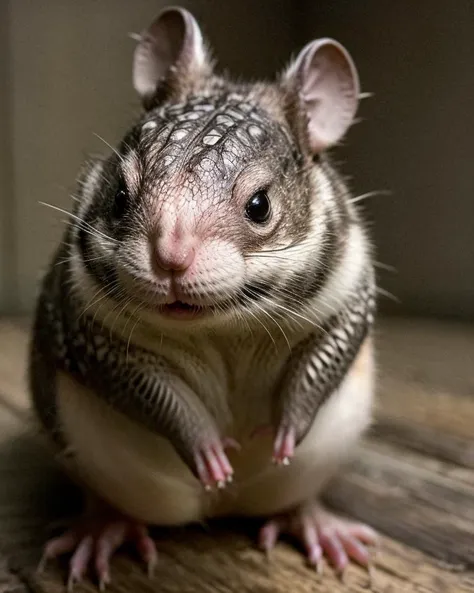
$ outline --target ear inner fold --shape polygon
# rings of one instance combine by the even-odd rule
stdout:
[[[355,66],[348,52],[337,42],[331,39],[321,39],[312,42],[304,48],[286,74],[286,82],[298,94],[307,119],[306,125],[307,137],[310,149],[313,153],[317,153],[336,143],[343,137],[353,120],[357,110],[359,94],[359,80]]]
[[[133,85],[146,107],[152,100],[161,85],[191,84],[192,80],[205,73],[207,62],[207,57],[201,32],[197,23],[194,18],[187,10],[180,8],[170,8],[164,10],[142,34],[134,54],[133,73]]]

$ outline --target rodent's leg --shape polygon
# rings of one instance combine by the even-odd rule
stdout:
[[[102,591],[111,581],[110,570],[110,560],[112,556],[119,547],[128,542],[133,544],[140,556],[147,566],[148,574],[152,575],[156,564],[157,554],[155,543],[149,536],[146,526],[117,512],[106,504],[89,494],[83,517],[78,520],[77,524],[61,535],[48,541],[45,546],[42,558],[38,567],[38,571],[42,571],[45,567],[47,562],[64,554],[72,554],[69,564],[68,590],[72,590],[73,586],[82,580],[87,569],[92,562]]]
[[[361,287],[356,295],[346,308],[330,319],[324,329],[310,336],[298,346],[292,354],[290,364],[277,401],[275,425],[277,428],[273,456],[275,463],[288,464],[294,453],[294,449],[303,439],[312,425],[317,412],[329,395],[337,390],[356,357],[361,345],[367,334],[373,319],[374,302],[371,283],[367,282]]]
[[[324,554],[342,578],[350,559],[369,570],[370,576],[372,555],[369,550],[369,546],[375,546],[378,542],[378,537],[375,531],[367,525],[350,521],[336,516],[322,507],[320,503],[313,503],[309,505],[304,505],[291,512],[279,516],[267,522],[262,528],[259,535],[259,546],[268,553],[274,546],[280,534],[286,533],[296,538],[304,545],[309,563],[316,568],[318,572],[322,573],[322,559]]]
[[[225,452],[225,447],[234,445],[233,441],[227,440],[220,435],[215,422],[201,401],[183,381],[164,368],[159,369],[141,364],[135,366],[131,365],[123,367],[120,376],[110,373],[107,383],[103,381],[106,365],[102,366],[101,380],[92,387],[116,409],[161,436],[167,438],[190,469],[201,481],[207,490],[216,485],[221,488],[232,479],[233,470]]]
[[[215,421],[199,398],[161,356],[121,339],[85,315],[69,320],[70,326],[65,334],[74,336],[65,345],[66,354],[59,359],[60,367],[77,381],[92,391],[109,406],[154,433],[168,440],[195,476],[199,476],[206,489],[215,485],[222,486],[230,480],[233,472],[224,449],[224,444]]]
[[[116,362],[118,354],[116,349],[111,349],[101,365],[95,351],[79,358],[87,365],[87,373],[73,373],[74,380],[87,385],[99,397],[112,407],[153,432],[167,438],[190,469],[200,480],[207,490],[214,485],[222,487],[232,479],[233,471],[224,449],[233,445],[232,441],[221,439],[216,424],[205,407],[186,384],[154,359],[125,362],[120,366]],[[41,356],[41,352],[35,347],[31,361],[30,381],[36,413],[43,426],[61,449],[67,448],[69,443],[57,415],[56,369],[48,357]]]

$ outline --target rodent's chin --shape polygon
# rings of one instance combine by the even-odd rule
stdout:
[[[175,320],[184,321],[194,320],[206,316],[211,315],[213,311],[212,307],[193,305],[180,301],[175,301],[169,304],[160,305],[158,308],[158,312],[164,317]]]
[[[206,305],[197,305],[177,300],[172,302],[151,304],[149,302],[136,313],[147,323],[153,325],[171,328],[178,326],[184,329],[186,327],[192,328],[199,327],[217,328],[223,326],[227,327],[232,318],[233,305],[228,301],[223,301],[219,303]]]

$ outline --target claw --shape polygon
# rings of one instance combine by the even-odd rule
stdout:
[[[68,583],[68,590],[72,591],[75,584],[81,582],[88,565],[91,559],[93,552],[94,541],[92,536],[86,536],[81,540],[70,561],[70,571]]]
[[[74,589],[75,584],[80,583],[80,579],[77,579],[75,575],[70,574],[68,578],[67,585],[67,589],[68,593],[72,593]]]
[[[346,567],[343,568],[338,570],[336,570],[336,575],[339,581],[343,584],[345,584]]]
[[[218,442],[211,443],[202,447],[195,455],[195,460],[197,472],[201,482],[203,484],[206,491],[211,491],[214,486],[220,489],[225,488],[227,484],[232,481],[233,469],[224,450],[225,447],[239,448],[239,445],[232,439],[224,439],[222,443]]]
[[[150,580],[152,580],[155,576],[157,561],[155,560],[153,561],[149,561],[147,564],[147,575]]]
[[[137,527],[136,532],[136,537],[135,537],[137,548],[147,567],[147,572],[150,579],[154,577],[155,570],[157,565],[158,558],[155,544],[148,534],[147,529],[142,525]]]
[[[324,573],[324,565],[322,557],[315,565],[316,571],[319,577],[322,577]]]
[[[289,427],[290,428],[279,428],[274,444],[273,461],[276,464],[286,466],[290,464],[290,461],[294,454],[295,446],[295,432],[293,428]]]
[[[261,529],[259,539],[259,546],[265,553],[268,560],[270,556],[270,553],[275,546],[279,534],[281,530],[281,526],[279,520],[275,520],[269,522]]]
[[[151,576],[156,565],[157,556],[155,544],[148,535],[147,528],[127,518],[116,518],[107,520],[102,518],[89,521],[87,528],[73,529],[47,543],[44,553],[37,570],[42,571],[49,559],[55,558],[63,554],[73,552],[70,562],[67,584],[67,591],[71,593],[76,585],[82,581],[88,567],[93,560],[99,584],[99,589],[103,592],[111,582],[110,567],[110,559],[119,547],[128,540],[133,540],[142,558],[146,563],[149,575]]]
[[[377,534],[368,527],[360,524],[350,522],[332,515],[317,505],[313,506],[308,514],[308,508],[299,508],[286,515],[272,519],[265,524],[260,531],[259,540],[259,547],[268,553],[274,546],[281,532],[285,532],[299,539],[304,546],[309,564],[314,567],[319,576],[323,574],[323,555],[327,558],[333,566],[339,579],[344,583],[347,567],[350,559],[366,568],[369,576],[369,586],[373,585],[373,559],[368,550],[367,546],[375,544],[377,540]]]
[[[376,572],[374,564],[370,561],[367,567],[368,579],[368,583],[367,587],[370,591],[374,589],[375,575]]]
[[[101,591],[105,591],[105,590],[109,584],[110,584],[111,580],[109,572],[105,572],[102,576],[99,581],[99,590]]]

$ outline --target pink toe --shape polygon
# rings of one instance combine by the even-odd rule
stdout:
[[[369,545],[377,545],[379,538],[377,532],[367,525],[363,524],[354,524],[349,526],[348,531],[352,536],[362,542]]]
[[[97,542],[96,549],[95,565],[99,581],[103,587],[110,582],[110,559],[113,553],[124,543],[126,534],[126,528],[124,524],[120,522],[112,524],[105,529],[100,536]]]
[[[333,531],[321,530],[319,534],[319,539],[321,546],[329,560],[338,572],[342,573],[348,565],[349,560],[346,552],[337,534]]]
[[[72,531],[69,531],[59,537],[51,540],[46,544],[41,561],[38,567],[38,571],[41,572],[44,568],[48,560],[52,559],[73,551],[79,540],[77,534]]]
[[[157,562],[157,552],[155,542],[150,538],[146,527],[139,525],[136,529],[136,541],[137,549],[141,557],[147,566],[148,573],[150,577],[153,575]]]
[[[79,544],[70,561],[70,567],[68,587],[71,590],[76,583],[81,581],[92,556],[93,548],[93,540],[92,536],[84,537]]]
[[[222,447],[220,445],[214,447],[214,453],[216,457],[216,460],[220,467],[225,479],[229,476],[233,474],[233,470],[227,457]]]
[[[279,534],[281,529],[279,524],[275,519],[265,524],[261,529],[259,535],[259,547],[268,553],[270,551],[274,548]]]
[[[303,520],[302,532],[303,540],[307,553],[309,563],[313,566],[320,567],[322,556],[322,550],[319,541],[318,534],[313,522],[310,520]]]
[[[211,477],[214,482],[221,483],[225,482],[225,476],[222,470],[218,459],[213,450],[209,448],[205,453],[205,461],[208,470]]]
[[[212,485],[216,484],[220,487],[224,487],[227,482],[231,481],[233,469],[230,463],[222,445],[220,442],[213,442],[200,450],[195,456],[195,461],[198,475],[201,481],[208,490]]]
[[[293,428],[282,428],[278,431],[274,446],[274,460],[278,463],[287,464],[294,454],[295,442],[295,436]]]
[[[360,541],[350,534],[346,532],[341,531],[339,534],[340,540],[345,550],[349,557],[360,565],[366,567],[370,564],[370,554],[367,548]]]
[[[195,461],[196,465],[197,473],[201,482],[207,488],[211,488],[212,480],[207,467],[206,463],[202,454],[199,453],[195,455]]]

